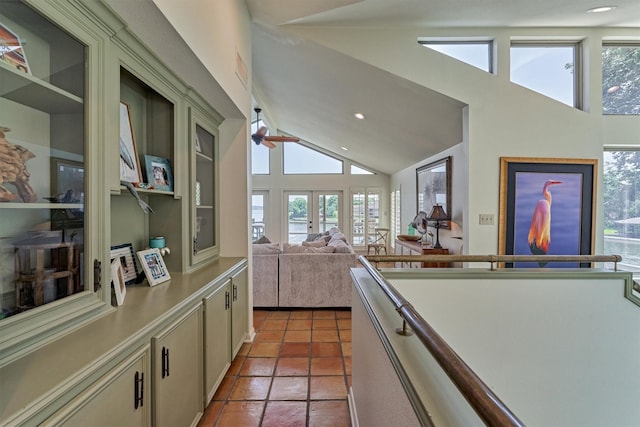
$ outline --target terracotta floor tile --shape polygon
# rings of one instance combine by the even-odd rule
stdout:
[[[280,343],[261,342],[253,344],[247,356],[254,357],[277,357],[280,350]]]
[[[289,320],[287,330],[291,331],[292,330],[307,330],[311,329],[312,325],[312,320],[310,319],[291,319],[293,320]]]
[[[313,330],[312,337],[312,342],[338,342],[339,340],[338,334],[337,330],[324,330],[320,329],[318,330]]]
[[[340,399],[346,399],[347,393],[344,376],[320,376],[316,377],[310,377],[310,399],[315,400]]]
[[[310,402],[309,411],[309,427],[350,427],[350,415],[348,405],[344,399],[340,401],[314,401]]]
[[[284,334],[284,330],[266,330],[257,332],[253,342],[281,342],[283,338]]]
[[[258,331],[262,329],[265,319],[254,319],[253,324],[255,332],[256,331]]]
[[[351,330],[341,329],[343,330],[339,330],[340,341],[345,342],[351,342],[352,340],[352,332]]]
[[[265,310],[253,310],[253,319],[265,319],[267,316],[268,312]]]
[[[296,402],[274,401],[268,401],[266,407],[261,427],[298,427],[306,425],[307,411],[307,402]]]
[[[345,371],[347,375],[351,375],[352,373],[352,358],[350,357],[344,357],[344,359]]]
[[[198,423],[198,427],[213,427],[224,405],[224,401],[212,401],[206,408],[201,418]]]
[[[281,357],[278,361],[275,372],[275,376],[305,376],[309,375],[310,367],[310,359],[306,357]]]
[[[214,395],[213,400],[226,400],[228,397],[235,381],[237,377],[231,376],[225,376]]]
[[[229,400],[265,400],[268,394],[272,379],[271,377],[238,377],[229,396]]]
[[[247,355],[249,350],[251,347],[251,343],[243,343],[239,351],[238,352],[237,356],[245,356]]]
[[[352,375],[348,375],[347,378],[347,383],[349,388],[352,387]]]
[[[302,343],[286,342],[282,344],[280,355],[282,357],[306,357],[310,356],[311,344],[309,343]]]
[[[307,400],[308,396],[308,377],[274,377],[269,395],[269,400]]]
[[[269,330],[285,330],[287,326],[287,320],[281,319],[268,319],[264,321],[264,322],[261,329],[262,331]]]
[[[284,338],[284,342],[311,342],[311,330],[289,330],[285,332]]]
[[[269,312],[267,316],[268,319],[289,319],[290,315],[290,311],[272,311],[274,312]]]
[[[341,342],[343,358],[344,357],[351,357],[352,355],[352,343],[350,342],[343,342],[342,344]]]
[[[215,427],[255,427],[259,426],[265,404],[265,402],[228,402],[223,408],[218,422]]]
[[[352,323],[351,319],[337,319],[338,329],[342,330],[345,329],[351,330],[351,327]]]
[[[335,329],[337,328],[337,324],[335,319],[314,319],[313,322],[313,329]]]
[[[341,347],[339,343],[325,342],[313,342],[311,350],[312,357],[338,357],[342,355],[341,351]]]
[[[337,311],[336,312],[336,318],[339,319],[351,319],[351,311],[349,310],[339,310]]]
[[[336,317],[336,312],[333,310],[314,310],[313,313],[313,319],[335,319]]]
[[[290,313],[290,319],[311,319],[312,317],[312,311],[310,310],[299,310],[297,311],[295,310]]]
[[[277,358],[253,358],[249,357],[251,358],[247,358],[240,372],[239,376],[273,376],[273,374]]]
[[[230,367],[226,375],[229,376],[238,375],[239,372],[246,358],[247,357],[241,356],[236,356],[236,357],[232,362]]]
[[[343,375],[345,373],[344,369],[343,360],[341,357],[326,357],[322,358],[311,358],[311,375],[314,376]]]

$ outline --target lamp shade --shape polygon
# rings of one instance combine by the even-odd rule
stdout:
[[[432,210],[429,216],[429,220],[436,221],[443,221],[448,219],[448,217],[444,209],[441,205],[434,205]]]

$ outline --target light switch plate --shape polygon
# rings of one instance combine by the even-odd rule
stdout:
[[[479,214],[479,224],[482,225],[494,225],[494,214]]]

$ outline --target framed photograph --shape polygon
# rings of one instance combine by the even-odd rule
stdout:
[[[12,31],[2,23],[0,23],[0,61],[4,62],[19,71],[29,74],[32,74],[21,42],[17,34]]]
[[[123,304],[126,294],[126,289],[124,276],[123,269],[122,265],[119,259],[114,259],[111,263],[111,275],[117,303],[118,306]]]
[[[170,275],[167,269],[163,259],[158,249],[157,248],[153,248],[137,252],[138,258],[145,272],[149,285],[154,286],[170,279]]]
[[[82,203],[84,200],[84,163],[55,157],[51,157],[51,195],[65,195],[64,203]]]
[[[119,142],[120,164],[120,180],[128,182],[142,182],[142,176],[140,170],[140,164],[132,126],[130,111],[129,105],[121,101],[119,106],[120,110],[120,131]]]
[[[148,184],[152,185],[154,189],[166,191],[173,191],[173,178],[169,159],[150,155],[144,155]]]
[[[417,210],[430,214],[434,205],[438,204],[442,206],[445,212],[450,218],[451,212],[451,158],[450,156],[420,167],[416,168],[417,196]],[[447,221],[442,223],[441,228],[449,229],[451,224]]]
[[[513,255],[589,255],[593,253],[594,237],[594,217],[596,198],[595,190],[597,170],[597,159],[529,158],[511,158],[505,157],[501,159],[500,168],[499,253]],[[513,263],[505,267],[578,267],[575,263]],[[589,262],[579,267],[591,267]]]
[[[126,243],[124,244],[116,245],[111,247],[110,258],[112,262],[117,259],[122,265],[122,269],[125,285],[135,284],[139,272],[132,244],[130,243]]]

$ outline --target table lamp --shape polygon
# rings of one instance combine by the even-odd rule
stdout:
[[[437,204],[433,206],[433,208],[427,220],[435,222],[434,227],[436,230],[436,242],[433,249],[438,249],[442,248],[439,241],[439,230],[443,221],[447,221],[449,219],[444,209],[441,205]]]

